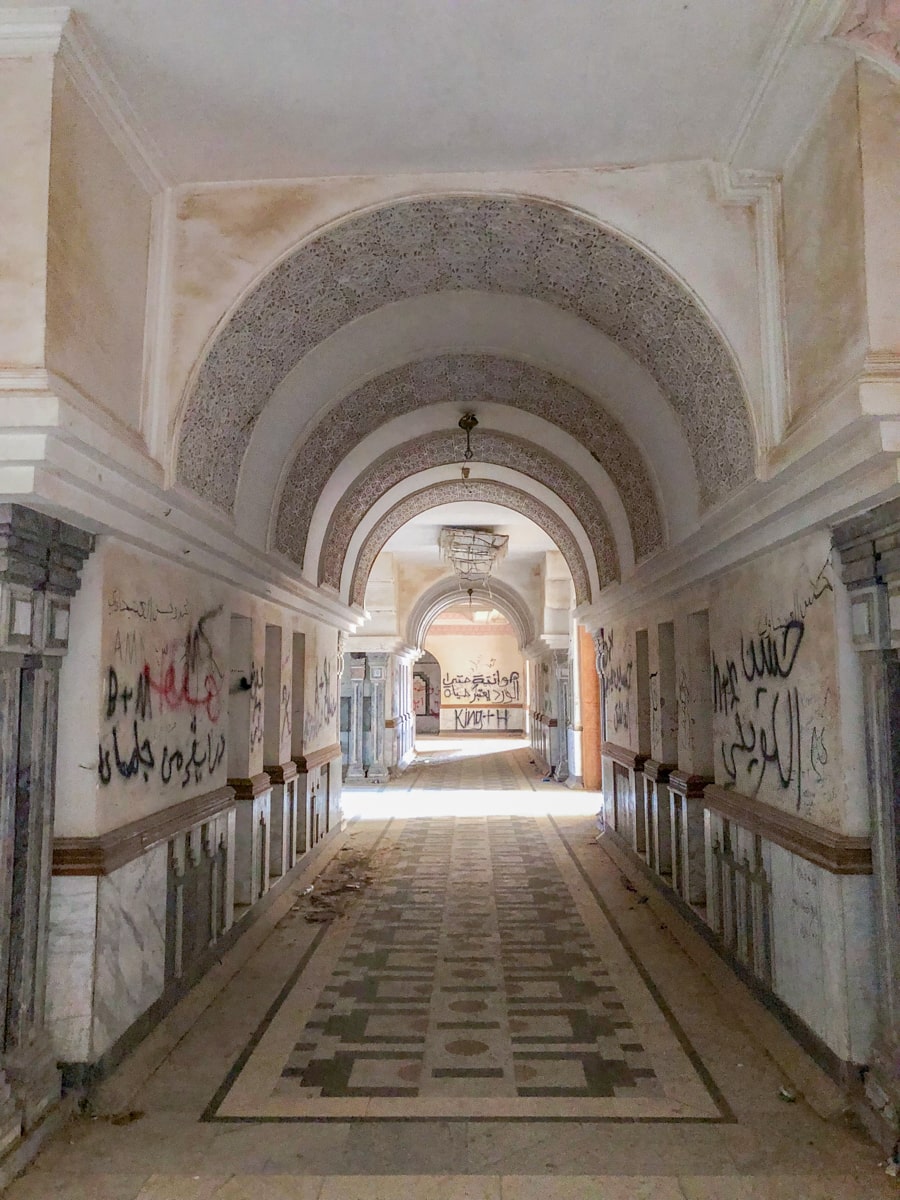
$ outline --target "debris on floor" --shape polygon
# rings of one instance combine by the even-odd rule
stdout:
[[[779,1089],[778,1094],[780,1099],[787,1103],[795,1103],[798,1098],[798,1094],[794,1088],[783,1084]]]
[[[885,1172],[889,1177],[900,1179],[900,1141],[895,1146],[893,1151],[885,1166]]]
[[[144,1111],[133,1109],[110,1113],[98,1113],[89,1111],[84,1115],[87,1115],[91,1121],[100,1122],[104,1122],[114,1126],[122,1126],[129,1125],[143,1118],[145,1115]]]
[[[346,845],[338,853],[315,883],[308,886],[299,893],[290,911],[290,916],[301,916],[308,924],[324,924],[340,918],[347,910],[349,903],[374,881],[375,856],[370,856]]]

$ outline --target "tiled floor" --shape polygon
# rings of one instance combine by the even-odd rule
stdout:
[[[433,761],[386,787],[347,796],[364,814],[332,848],[312,895],[333,892],[340,916],[322,922],[300,879],[103,1088],[93,1116],[79,1117],[46,1148],[31,1171],[10,1189],[11,1200],[57,1197],[67,1200],[393,1200],[404,1196],[453,1200],[625,1200],[746,1200],[899,1196],[900,1188],[879,1170],[879,1152],[838,1118],[826,1121],[802,1100],[788,1104],[778,1095],[785,1078],[757,1038],[759,1030],[694,964],[635,880],[626,882],[586,815],[597,798],[540,782],[523,748],[469,743],[456,750],[432,744]],[[466,789],[452,816],[447,780],[456,776]],[[353,878],[344,864],[363,859]]]

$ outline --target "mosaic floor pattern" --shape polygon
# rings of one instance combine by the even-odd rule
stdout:
[[[346,917],[321,928],[206,1113],[207,1120],[304,1120],[477,1118],[716,1122],[731,1118],[696,1053],[640,967],[552,819],[524,816],[475,818],[432,818],[388,822],[379,842],[379,870]]]
[[[528,768],[529,751],[524,750],[478,755],[438,747],[418,752],[412,767],[406,771],[395,786],[410,791],[423,786],[432,791],[468,792],[474,790],[505,791],[536,790],[534,771]]]

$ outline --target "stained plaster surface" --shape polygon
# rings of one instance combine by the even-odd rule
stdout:
[[[587,1196],[676,1200],[871,1200],[896,1194],[880,1170],[878,1150],[839,1121],[818,1116],[802,1096],[788,1105],[778,1093],[787,1078],[762,1047],[766,1017],[745,1003],[726,1003],[717,974],[697,966],[636,882],[623,887],[623,875],[595,838],[592,818],[571,813],[573,792],[540,782],[514,741],[455,744],[445,738],[429,742],[411,774],[383,788],[347,795],[364,819],[348,830],[330,862],[362,855],[371,882],[332,922],[309,924],[299,894],[310,880],[302,878],[97,1093],[94,1112],[71,1122],[9,1191],[10,1199],[196,1200],[391,1199],[413,1195],[444,1200],[581,1200]],[[493,1052],[489,1043],[511,1036],[539,1064],[547,1048],[566,1072],[582,1057],[560,1058],[561,1015],[595,1003],[585,993],[569,1007],[528,997],[553,982],[554,969],[537,961],[535,944],[515,948],[506,893],[527,891],[530,874],[545,935],[556,927],[563,941],[553,950],[571,958],[560,979],[600,982],[617,1030],[601,1037],[608,1062],[636,1055],[651,1067],[638,1087],[595,1076],[595,1089],[614,1093],[591,1100],[568,1089],[539,1101],[553,1113],[521,1118],[535,1097],[515,1097],[514,1074],[437,1076],[455,1113],[435,1116],[424,1096],[394,1096],[370,1071],[403,1069],[391,1052],[390,1011],[413,997],[424,1015],[427,1044],[456,1046],[452,1069]],[[385,1025],[369,1044],[375,1056],[358,1060],[371,1075],[360,1096],[326,1099],[299,1074],[281,1075],[303,1033],[302,1008],[321,1002]],[[396,932],[385,952],[408,957],[392,971],[418,975],[382,1006],[360,997],[347,955],[379,953],[372,943],[355,948],[356,935],[373,919]],[[439,1029],[445,1004],[465,999],[496,1006],[520,1008],[516,1031]],[[435,896],[445,920],[466,922],[466,904],[487,905],[496,916],[448,942],[406,940],[433,914]],[[389,892],[425,881],[434,894],[431,903],[393,913]],[[507,942],[502,972],[465,947],[473,937]],[[338,1052],[345,1036],[360,1036],[339,1023],[309,1031],[325,1055]],[[484,977],[445,980],[409,957],[435,954],[446,971],[484,971]],[[644,1104],[667,1106],[667,1113],[615,1121],[644,1089]],[[299,1118],[298,1104],[319,1108],[336,1105],[330,1120]],[[525,879],[496,867],[525,852]],[[371,963],[363,974],[381,979],[392,968]],[[259,1120],[273,1102],[294,1112]],[[416,1017],[406,1017],[399,1037],[415,1034]],[[408,839],[424,839],[429,853],[416,853]],[[320,859],[322,888],[334,867]],[[608,1109],[586,1116],[585,1104]],[[582,811],[598,798],[582,795]],[[452,1019],[478,1021],[470,1011]]]
[[[714,312],[740,361],[753,403],[762,386],[753,209],[719,201],[707,162],[670,163],[640,167],[539,172],[501,172],[350,177],[200,186],[177,195],[174,214],[172,340],[166,373],[172,406],[177,405],[188,389],[188,381],[218,325],[273,265],[318,231],[356,212],[414,197],[455,193],[535,196],[550,203],[574,207],[620,231],[661,258]]]

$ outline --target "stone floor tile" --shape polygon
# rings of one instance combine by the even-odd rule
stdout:
[[[491,895],[486,819],[477,814],[477,789],[467,798],[473,815],[459,824],[455,851],[446,837],[453,820],[418,825],[424,837],[443,841],[440,855],[423,848],[424,884],[439,891],[448,860],[459,902],[448,906],[456,933],[443,944],[446,972],[486,969],[490,976],[453,979],[452,986],[475,988],[490,978],[493,993],[433,991],[450,980],[432,978],[424,998],[431,1020],[514,1021],[499,1076],[472,1076],[471,1092],[460,1072],[414,1104],[391,1083],[390,1041],[398,1014],[413,993],[416,955],[437,948],[436,929],[416,896],[395,897],[381,932],[374,923],[360,943],[362,958],[388,929],[394,936],[400,982],[384,978],[387,1006],[349,1003],[343,1015],[353,1024],[357,1009],[377,1008],[373,1041],[354,1041],[364,1031],[348,1030],[373,1095],[360,1098],[346,1080],[312,1101],[281,1063],[302,1041],[304,1015],[325,986],[343,986],[350,976],[332,974],[355,928],[352,915],[336,923],[330,939],[335,956],[301,976],[295,1007],[284,1003],[248,1061],[257,1065],[234,1109],[252,1119],[201,1121],[201,1116],[261,1024],[314,934],[298,910],[272,927],[231,963],[226,954],[219,981],[206,981],[202,1003],[193,992],[150,1050],[122,1066],[121,1087],[104,1091],[146,1114],[128,1126],[79,1116],[46,1144],[35,1167],[7,1193],[12,1200],[327,1200],[421,1200],[622,1200],[652,1196],[656,1200],[863,1200],[897,1197],[896,1186],[878,1170],[878,1150],[844,1125],[820,1118],[804,1101],[786,1105],[777,1095],[782,1078],[776,1061],[761,1049],[753,1029],[711,984],[646,904],[637,904],[615,864],[594,842],[590,818],[559,819],[566,837],[705,1067],[733,1107],[737,1122],[586,1120],[567,1090],[573,1061],[559,1035],[565,1021],[559,1005],[532,999],[537,990],[593,980],[608,989],[610,1019],[631,1024],[595,1033],[603,1071],[616,1059],[616,1040],[634,1068],[650,1059],[665,1103],[674,1105],[683,1084],[698,1103],[696,1073],[666,1017],[631,966],[627,953],[547,823],[538,841],[526,833],[535,818],[496,818],[489,831],[496,857]],[[534,922],[527,939],[511,939],[501,972],[495,967],[502,921],[515,932],[517,879],[542,876],[540,908],[563,942],[581,922],[592,958],[561,969],[557,981],[535,973],[542,925]],[[533,1054],[532,1082],[555,1078],[558,1092],[542,1100],[560,1120],[477,1120],[473,1105],[519,1104],[517,1068],[529,1054]],[[287,1117],[300,1103],[360,1110],[360,1120],[253,1120],[267,1115]],[[399,872],[402,820],[397,820],[376,874],[382,880]],[[654,1082],[637,1075],[623,1092],[614,1090],[612,1105],[647,1104]],[[493,1026],[450,1033],[443,1040],[485,1040],[487,1062],[501,1036]],[[352,983],[364,998],[373,974],[371,962],[360,960]],[[341,1031],[328,1033],[333,1075],[340,1065]],[[457,1046],[453,1064],[475,1064],[479,1047]],[[557,1044],[550,1061],[539,1057],[550,1043],[511,1041],[513,1037],[550,1037]],[[385,824],[380,817],[366,828],[360,846]],[[453,961],[462,955],[491,957],[489,964]],[[430,768],[420,767],[414,786],[427,787]],[[382,789],[403,796],[409,780]],[[424,1119],[437,1099],[442,1119]],[[406,1087],[416,1070],[398,1071],[394,1070]],[[392,1119],[371,1120],[377,1108]],[[568,798],[562,787],[545,795]]]
[[[148,1175],[90,1174],[86,1173],[78,1178],[47,1171],[32,1170],[23,1177],[12,1183],[4,1193],[4,1200],[135,1200],[147,1179]]]
[[[212,1193],[211,1200],[318,1200],[323,1184],[323,1177],[317,1176],[240,1174],[234,1176]]]
[[[580,1175],[551,1177],[506,1175],[501,1178],[501,1200],[685,1200],[676,1179],[663,1176],[637,1177],[619,1177],[604,1175]]]
[[[501,1200],[500,1179],[496,1176],[408,1175],[404,1176],[333,1176],[324,1182],[319,1200]]]
[[[438,1122],[356,1122],[351,1125],[348,1138],[334,1170],[346,1175],[418,1174],[425,1175],[446,1175],[466,1170],[466,1139],[464,1123]]]
[[[875,1171],[863,1178],[829,1171],[819,1173],[766,1175],[750,1178],[746,1176],[705,1176],[701,1177],[681,1176],[679,1182],[685,1200],[881,1200],[896,1199],[898,1192],[896,1182]]]
[[[138,1193],[136,1200],[210,1200],[227,1181],[225,1177],[158,1174],[149,1178]]]

